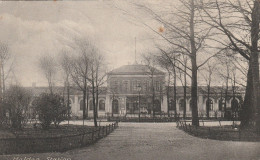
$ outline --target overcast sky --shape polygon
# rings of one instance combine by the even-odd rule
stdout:
[[[137,58],[139,58],[141,53],[153,50],[154,44],[154,39],[156,35],[140,23],[132,21],[130,16],[124,14],[118,7],[126,10],[130,10],[133,14],[139,15],[143,21],[150,21],[143,13],[134,10],[128,2],[104,1],[92,1],[60,2],[62,1],[35,2],[31,1],[27,2],[0,2],[0,33],[1,41],[9,44],[10,52],[15,58],[15,75],[17,80],[24,86],[31,86],[34,81],[38,86],[47,85],[46,81],[37,66],[38,58],[43,54],[57,55],[64,46],[76,36],[83,36],[92,40],[104,54],[111,69],[134,62],[135,54],[135,36],[137,40],[136,46],[137,52]],[[156,23],[152,25],[156,30],[161,25]]]

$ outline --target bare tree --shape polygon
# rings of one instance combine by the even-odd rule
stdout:
[[[242,127],[255,126],[260,130],[259,101],[259,85],[260,87],[259,78],[259,35],[260,13],[260,4],[259,0],[253,0],[243,1],[239,0],[233,1],[222,1],[216,0],[214,3],[210,2],[203,9],[204,13],[206,14],[204,22],[213,27],[221,34],[226,38],[219,39],[215,39],[215,41],[229,48],[238,53],[244,58],[248,61],[249,67],[248,66],[247,81],[245,99],[243,106],[243,115],[241,125]],[[229,16],[232,11],[233,16]]]
[[[206,115],[208,119],[210,116],[209,111],[210,113],[210,106],[211,86],[213,75],[215,71],[216,67],[216,64],[212,63],[213,62],[208,61],[206,65],[207,66],[203,68],[202,73],[201,73],[207,85],[207,96],[206,111]]]
[[[41,70],[45,76],[46,80],[47,78],[50,93],[53,93],[53,88],[55,84],[55,77],[57,72],[58,66],[54,58],[48,55],[42,55],[44,56],[40,57],[39,62],[39,66]]]
[[[100,92],[101,94],[100,88],[105,82],[106,73],[105,70],[104,61],[104,57],[100,54],[95,46],[91,46],[93,47],[90,50],[90,55],[89,53],[90,60],[90,64],[89,69],[90,75],[88,79],[89,80],[92,87],[91,91],[93,100],[93,110],[94,124],[96,128],[97,126],[98,111],[99,97]]]
[[[207,52],[209,53],[211,52],[213,54],[204,54],[202,58],[199,58],[203,61],[198,64],[197,61],[197,57],[199,53],[205,53],[207,49],[211,49],[213,47],[206,43],[208,37],[212,36],[211,32],[212,26],[208,27],[201,23],[201,19],[199,15],[199,6],[197,1],[193,0],[179,0],[180,4],[176,10],[169,11],[168,16],[160,15],[160,12],[157,12],[146,5],[142,4],[134,4],[138,7],[143,10],[147,11],[155,20],[164,25],[165,29],[159,29],[158,31],[135,16],[133,17],[163,39],[167,43],[171,46],[175,53],[187,55],[189,56],[191,64],[191,90],[192,112],[192,125],[199,126],[197,99],[197,86],[198,84],[197,79],[197,75],[198,69],[206,63],[210,59],[221,52],[221,50],[212,52],[212,50]],[[127,14],[129,15],[128,11],[122,10]],[[170,14],[173,17],[169,17]]]
[[[6,92],[5,96],[2,103],[1,104],[4,108],[8,114],[10,119],[11,125],[11,127],[17,129],[21,129],[27,122],[29,117],[29,113],[28,113],[31,100],[32,96],[31,92],[20,86],[11,86]]]
[[[182,55],[182,59],[183,63],[184,64],[182,68],[184,69],[182,70],[178,69],[179,73],[179,77],[177,76],[180,80],[183,87],[183,93],[184,103],[183,118],[186,118],[186,110],[187,106],[186,102],[187,98],[187,77],[188,73],[187,75],[188,69],[187,70],[188,66],[188,57],[186,55]],[[179,69],[181,67],[180,65]]]
[[[83,124],[84,126],[84,121],[88,115],[88,109],[89,89],[88,84],[89,72],[90,68],[89,67],[90,65],[89,52],[92,47],[92,46],[88,40],[86,39],[76,39],[75,42],[75,46],[71,46],[76,50],[77,53],[78,54],[73,57],[72,58],[70,68],[70,75],[73,82],[77,87],[78,90],[82,91],[83,95]]]
[[[0,43],[0,61],[1,73],[0,77],[1,75],[1,88],[0,86],[1,90],[1,93],[5,94],[4,93],[6,88],[6,81],[9,77],[12,72],[13,74],[13,66],[14,62],[13,60],[10,62],[11,58],[11,53],[10,55],[8,44],[1,42]],[[7,63],[9,62],[11,63],[9,64]]]
[[[167,58],[166,58],[163,56],[156,56],[153,58],[155,58],[157,62],[163,69],[167,71],[168,76],[166,89],[167,103],[167,113],[169,118],[170,116],[170,106],[171,108],[170,103],[170,89],[171,77],[172,73],[171,70],[171,66],[168,62]]]
[[[148,96],[151,95],[152,99],[152,109],[151,109],[153,113],[153,117],[155,117],[155,99],[157,95],[155,88],[155,75],[157,71],[157,69],[155,67],[156,62],[154,58],[152,57],[154,56],[148,55],[143,55],[143,58],[144,62],[148,69],[149,70],[145,71],[151,80],[151,82],[149,86],[150,89],[149,90]]]
[[[68,125],[69,123],[71,111],[70,106],[70,78],[71,62],[71,57],[69,55],[68,51],[64,49],[61,51],[61,55],[60,64],[62,69],[65,76],[64,89],[65,91],[66,89],[67,97],[67,106],[68,110],[66,111],[68,111],[67,115],[68,121]]]

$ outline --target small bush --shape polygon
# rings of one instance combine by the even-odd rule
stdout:
[[[66,119],[67,108],[62,97],[61,96],[57,94],[52,94],[44,93],[34,100],[33,104],[36,110],[39,117],[39,120],[41,123],[42,128],[46,129],[49,128],[50,124],[53,122],[56,127],[58,126],[60,122]]]
[[[29,107],[32,96],[30,92],[24,88],[17,85],[16,86],[12,86],[6,90],[5,95],[3,98],[3,100],[1,103],[1,107],[2,121],[1,119],[2,124],[8,125],[13,128],[16,129],[20,129],[27,123],[28,119],[28,115]],[[10,121],[10,125],[9,123]]]

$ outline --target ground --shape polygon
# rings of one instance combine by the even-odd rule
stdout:
[[[191,136],[176,128],[175,123],[119,123],[119,128],[118,128],[108,136],[98,141],[96,144],[82,148],[68,151],[63,153],[39,153],[35,154],[13,155],[0,156],[0,160],[12,160],[15,158],[22,158],[22,160],[26,158],[38,158],[42,160],[49,160],[52,158],[60,158],[60,160],[70,159],[75,160],[113,160],[124,159],[133,160],[137,159],[158,160],[171,159],[180,160],[206,160],[211,159],[216,160],[220,159],[249,160],[260,160],[260,142],[242,142],[222,141],[203,139]]]

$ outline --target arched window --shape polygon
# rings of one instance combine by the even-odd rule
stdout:
[[[222,111],[225,106],[225,100],[226,99],[222,98],[219,100],[219,104],[217,105],[219,105],[218,109],[220,110],[218,111]]]
[[[137,105],[139,105],[137,100],[133,102],[133,113],[136,112],[138,112],[139,106]]]
[[[118,99],[117,101],[116,99],[112,101],[112,112],[116,114],[118,114],[119,111],[118,106]]]
[[[174,110],[175,109],[174,106],[175,101],[172,99],[171,99],[169,103],[169,110]]]
[[[161,104],[159,100],[155,100],[154,103],[155,108],[154,109],[155,112],[160,112],[161,110]]]
[[[93,100],[90,100],[89,103],[89,110],[93,110]]]
[[[184,99],[181,99],[179,102],[179,111],[184,111]]]
[[[238,110],[238,106],[239,104],[237,100],[238,99],[232,99],[231,104],[231,108],[233,112]]]
[[[105,110],[105,101],[104,100],[100,100],[99,103],[99,110]]]
[[[192,111],[192,101],[190,99],[189,104],[189,110]]]
[[[210,99],[206,101],[206,106],[209,110],[210,111],[214,110],[213,109],[213,101]]]
[[[83,106],[83,100],[80,100],[80,110],[84,110],[83,109],[84,104]]]

